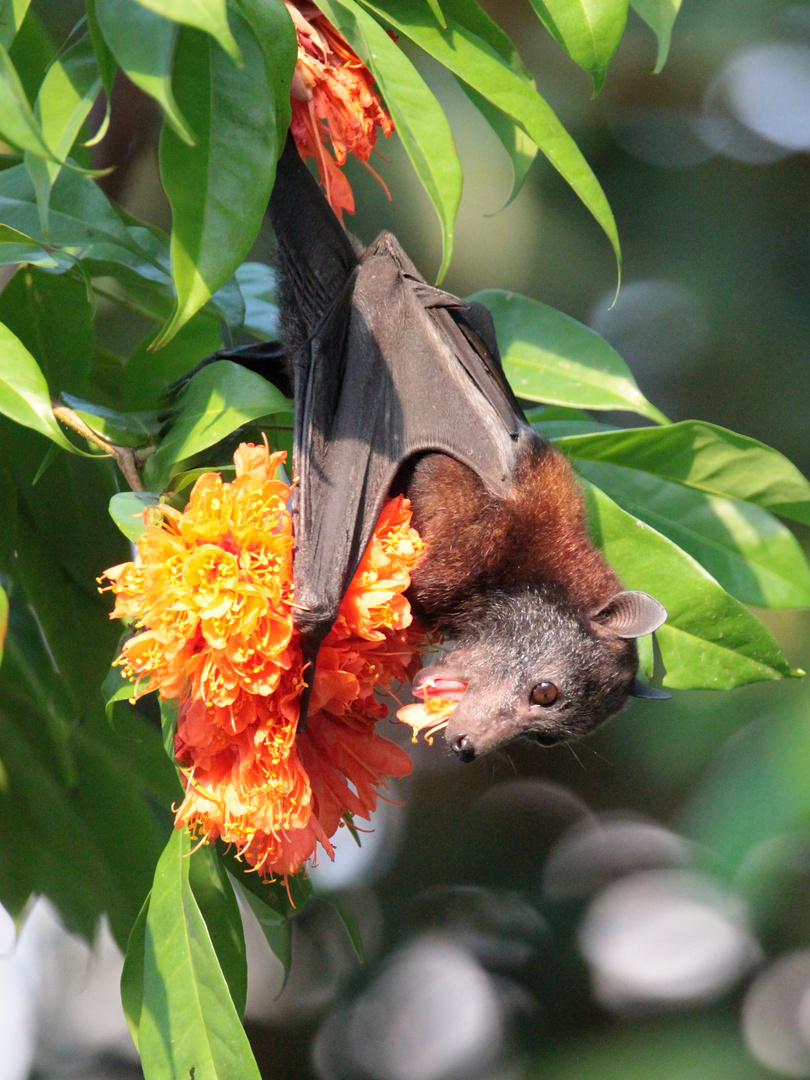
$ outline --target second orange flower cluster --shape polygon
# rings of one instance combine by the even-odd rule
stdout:
[[[226,484],[216,472],[199,477],[184,512],[162,504],[137,543],[137,558],[106,572],[117,599],[112,617],[132,618],[139,632],[125,643],[120,659],[125,675],[135,681],[134,696],[153,690],[179,703],[175,750],[187,791],[175,819],[209,841],[222,837],[262,874],[294,874],[320,845],[332,856],[331,838],[342,822],[370,816],[385,777],[401,777],[411,771],[411,761],[400,748],[375,733],[375,722],[388,711],[373,695],[412,675],[423,634],[414,625],[404,592],[421,550],[420,538],[410,527],[409,505],[401,496],[388,502],[343,603],[336,623],[320,649],[306,732],[297,732],[300,697],[304,682],[301,646],[292,622],[292,522],[287,507],[289,487],[274,476],[285,454],[269,454],[267,447],[242,444],[235,454],[236,479]]]

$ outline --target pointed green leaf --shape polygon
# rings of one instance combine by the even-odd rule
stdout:
[[[662,69],[668,56],[670,46],[672,29],[681,5],[681,0],[630,0],[631,6],[656,34],[658,45],[655,73],[659,73]]]
[[[775,609],[810,607],[810,568],[798,542],[791,532],[767,511],[748,503],[706,494],[637,470],[610,464],[580,461],[577,470],[634,516],[648,523],[694,557],[729,593],[746,604]]]
[[[156,441],[161,425],[157,411],[124,413],[63,393],[61,397],[65,404],[82,419],[93,432],[114,445],[128,447],[145,447]]]
[[[106,42],[117,62],[130,80],[158,103],[178,136],[188,144],[194,145],[194,135],[177,106],[171,84],[173,58],[179,29],[177,23],[141,5],[134,0],[95,0],[97,21]]]
[[[10,47],[18,31],[29,6],[30,0],[0,0],[0,46],[6,49]]]
[[[667,420],[640,392],[629,369],[612,347],[594,331],[559,311],[535,300],[502,290],[485,290],[469,298],[484,303],[492,313],[506,374],[515,393],[520,397],[573,407],[600,410],[626,410],[662,422]]]
[[[592,534],[626,588],[646,590],[662,603],[669,614],[666,622],[656,633],[666,672],[664,682],[667,687],[686,689],[729,689],[752,682],[781,678],[799,674],[791,668],[772,635],[743,605],[729,595],[690,555],[645,523],[628,514],[599,489],[587,483],[589,519]]]
[[[2,659],[5,646],[8,626],[8,614],[9,608],[8,601],[8,597],[4,589],[0,585],[0,663],[2,663]]]
[[[173,130],[164,127],[160,150],[161,174],[173,213],[171,246],[172,274],[178,293],[177,310],[161,336],[162,345],[230,278],[245,256],[261,225],[275,174],[275,163],[287,132],[277,126],[275,89],[269,84],[264,53],[254,31],[245,19],[234,11],[233,24],[244,58],[244,67],[239,70],[208,36],[188,28],[181,30],[174,67],[178,101],[198,140],[193,148],[182,142]],[[290,78],[294,62],[292,25],[287,15],[277,21],[279,53],[288,64]]]
[[[105,703],[105,710],[108,721],[112,723],[115,710],[114,706],[119,702],[131,700],[134,690],[134,684],[123,675],[122,666],[118,664],[112,664],[101,686],[102,697]],[[124,635],[123,640],[129,635]]]
[[[28,151],[37,156],[52,160],[56,160],[52,150],[48,147],[38,122],[29,104],[22,84],[14,66],[6,50],[0,45],[0,134],[9,143],[21,151]]]
[[[248,421],[285,410],[286,400],[279,390],[258,375],[230,361],[219,361],[203,368],[181,390],[178,401],[176,418],[156,453],[148,462],[149,477],[154,479],[154,486],[160,490],[169,479],[176,463],[214,444]]]
[[[110,98],[117,67],[117,63],[104,38],[99,22],[96,10],[98,0],[86,0],[86,13],[88,28],[93,46],[99,71],[107,98],[107,107],[105,119],[105,125],[108,121],[110,112]]]
[[[319,7],[345,37],[372,72],[392,117],[407,154],[435,209],[441,225],[443,254],[437,278],[440,282],[449,265],[453,247],[454,225],[462,190],[462,172],[450,126],[441,107],[412,64],[377,21],[352,0],[328,0]]]
[[[28,151],[25,156],[25,163],[34,180],[43,231],[47,235],[47,227],[50,192],[62,166],[58,163],[66,159],[98,95],[102,84],[90,35],[86,34],[52,62],[40,88],[35,105],[35,114],[45,141],[53,150],[57,160],[47,160]]]
[[[155,352],[150,348],[155,338],[154,331],[141,341],[128,360],[124,373],[122,404],[131,409],[157,409],[165,411],[169,387],[195,368],[201,360],[217,351],[222,346],[218,322],[206,312],[198,312],[162,350]]]
[[[575,62],[592,76],[595,94],[601,89],[608,64],[621,39],[627,18],[628,0],[530,0],[532,6],[549,32]]]
[[[213,37],[236,64],[241,64],[240,45],[236,41],[229,25],[226,0],[136,0],[140,5],[179,23],[202,30]]]
[[[216,849],[209,845],[201,845],[190,855],[189,880],[193,893],[210,935],[219,963],[228,985],[233,1003],[240,1018],[244,1014],[247,992],[247,960],[242,922],[232,883],[220,861]]]
[[[74,452],[78,452],[62,432],[52,412],[50,394],[44,378],[35,360],[14,334],[4,325],[0,323],[0,412],[16,422],[39,432],[64,449]]]
[[[537,156],[538,148],[531,138],[501,110],[494,106],[466,83],[459,81],[460,87],[487,122],[499,140],[511,161],[513,170],[513,178],[511,190],[501,209],[505,209],[519,193],[531,166]]]
[[[122,533],[133,543],[142,535],[146,528],[144,517],[146,510],[159,504],[160,498],[155,492],[119,492],[111,498],[109,509],[110,515]]]
[[[189,883],[190,840],[185,830],[175,830],[157,866],[146,922],[143,1006],[140,1019],[139,1048],[146,1077],[187,1078],[190,1074],[202,1080],[260,1080],[259,1073],[223,975],[210,936]]]
[[[272,908],[258,896],[256,892],[245,887],[242,881],[237,881],[241,894],[255,916],[270,949],[274,955],[282,964],[284,969],[285,979],[289,973],[291,961],[291,931],[289,919]]]
[[[624,465],[716,495],[728,496],[752,503],[774,513],[810,525],[810,483],[788,459],[761,442],[701,421],[684,421],[664,427],[622,430],[599,435],[588,435],[559,439],[558,446],[571,457]]]
[[[275,271],[264,263],[248,262],[242,264],[236,271],[236,278],[245,301],[246,310],[243,329],[263,341],[272,340],[279,335],[279,312],[277,304]]]
[[[146,898],[132,927],[129,937],[120,981],[121,1001],[127,1025],[136,1048],[138,1048],[140,1019],[143,1003],[144,955],[146,932],[146,923],[151,893]]]
[[[621,260],[618,236],[614,219],[605,195],[581,152],[546,101],[509,66],[500,54],[468,27],[453,19],[448,6],[444,7],[448,25],[446,32],[424,20],[413,21],[413,8],[408,0],[362,0],[363,5],[385,19],[522,127],[591,212],[610,240],[619,268]]]

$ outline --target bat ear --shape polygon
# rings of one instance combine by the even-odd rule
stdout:
[[[634,697],[657,700],[670,700],[673,696],[665,691],[656,688],[644,683],[638,679],[635,679],[629,694]]]
[[[589,617],[598,632],[607,632],[624,639],[635,639],[651,633],[660,627],[666,620],[667,613],[663,606],[649,594],[639,591],[623,591],[614,595],[606,605]]]

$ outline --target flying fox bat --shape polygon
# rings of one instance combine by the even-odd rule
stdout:
[[[289,139],[278,168],[269,211],[279,248],[282,333],[293,373],[295,408],[294,440],[295,620],[313,664],[388,497],[402,491],[412,502],[413,523],[426,545],[407,594],[416,615],[457,643],[441,660],[416,676],[413,694],[436,693],[459,700],[445,730],[448,743],[464,762],[524,734],[548,745],[584,733],[623,707],[629,695],[665,696],[637,682],[637,638],[655,630],[667,616],[661,605],[646,593],[626,591],[588,538],[581,491],[565,458],[530,427],[503,373],[491,316],[482,304],[466,302],[425,282],[392,234],[384,232],[359,256]],[[268,357],[279,359],[278,346],[267,345]],[[263,347],[248,346],[247,359]],[[240,349],[221,354],[236,359]]]

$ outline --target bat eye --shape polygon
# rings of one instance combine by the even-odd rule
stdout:
[[[558,694],[558,689],[555,684],[548,681],[543,681],[534,686],[530,694],[530,703],[542,706],[550,706],[557,700]]]

